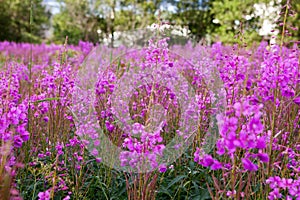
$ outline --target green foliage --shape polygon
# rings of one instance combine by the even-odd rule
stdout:
[[[176,11],[170,15],[169,19],[172,23],[181,25],[182,26],[187,26],[191,32],[194,37],[198,40],[205,37],[207,33],[207,30],[212,29],[214,25],[211,23],[212,19],[212,17],[210,7],[210,1],[204,0],[205,1],[191,0],[185,0],[181,1],[171,0],[168,2],[175,6]]]
[[[91,5],[89,1],[85,0],[85,1],[78,0],[74,1],[70,0],[62,0],[61,5],[60,12],[53,17],[53,25],[54,31],[52,40],[55,42],[62,43],[65,39],[66,36],[68,36],[68,43],[73,44],[78,44],[79,40],[90,41],[94,43],[100,40],[96,29],[104,29],[107,25],[101,13],[96,11],[96,8]]]
[[[42,5],[43,0],[31,0],[33,1],[28,0],[24,1],[18,0],[2,0],[0,4],[0,41],[9,40],[7,41],[26,42],[40,43],[45,37],[45,32],[49,27],[50,12],[46,11],[45,5]],[[32,23],[30,26],[30,14],[32,10]]]
[[[208,169],[205,169],[193,161],[193,157],[191,156],[191,152],[186,152],[180,159],[178,163],[174,163],[174,168],[167,171],[160,179],[159,189],[158,192],[157,199],[161,200],[166,199],[191,200],[189,199],[196,200],[206,200],[211,199],[207,188],[206,183],[211,183],[211,179],[208,175]]]
[[[92,41],[90,42],[96,43],[104,37],[108,37],[108,34],[112,34],[116,31],[125,31],[134,30],[138,28],[144,28],[156,20],[154,14],[159,8],[161,4],[162,0],[154,1],[119,0],[121,1],[113,0],[101,0],[81,1],[61,0],[61,11],[53,17],[53,22],[54,34],[52,39],[56,42],[62,42],[67,35],[70,38],[69,43],[77,44],[79,40]],[[101,30],[101,34],[97,33],[97,30]]]
[[[122,200],[127,200],[126,183],[125,175],[121,172],[114,170],[103,164],[99,163],[85,151],[84,156],[84,160],[88,161],[85,166],[81,169],[81,173],[70,169],[74,169],[73,162],[68,160],[64,164],[67,171],[61,172],[57,170],[56,173],[57,177],[70,177],[65,180],[69,190],[65,191],[61,190],[59,192],[55,192],[54,199],[62,199],[68,195],[67,191],[72,190],[72,199],[87,199]],[[165,173],[159,174],[157,189],[157,195],[156,199],[161,200],[166,199],[183,200],[181,199],[191,200],[206,200],[211,199],[207,188],[206,183],[212,184],[212,181],[209,175],[209,169],[204,168],[194,162],[190,152],[186,152],[177,163],[174,163],[174,168],[170,169]],[[38,199],[38,193],[51,188],[52,178],[51,174],[55,171],[56,158],[46,157],[46,158],[31,160],[36,165],[32,166],[28,165],[23,169],[19,170],[17,181],[18,187],[24,199]],[[71,155],[75,152],[68,152],[64,152],[69,155]],[[81,178],[80,174],[83,174]]]
[[[153,24],[156,20],[156,16],[155,18],[154,13],[158,11],[160,6],[162,2],[161,0],[149,1],[124,0],[120,0],[121,9],[118,11],[116,11],[115,18],[115,24],[117,29],[123,31],[133,30],[139,28],[144,28],[148,25]]]
[[[291,1],[291,10],[293,11],[292,14],[289,19],[291,20],[291,25],[294,27],[292,28],[297,28],[299,29],[295,29],[291,31],[293,35],[295,38],[295,40],[300,40],[300,30],[299,32],[300,24],[300,0],[295,0]]]
[[[254,9],[253,5],[256,3],[262,1],[244,0],[243,1],[237,0],[218,0],[216,1],[211,1],[211,11],[213,18],[217,20],[215,29],[208,31],[213,36],[214,40],[219,40],[225,43],[234,43],[238,41],[234,37],[240,32],[238,31],[243,31],[244,36],[246,36],[246,43],[250,43],[254,41],[257,41],[261,39],[257,32],[259,28],[258,19],[257,17],[253,17],[247,21],[245,16],[253,16]]]
[[[73,20],[72,19],[66,12],[62,12],[54,16],[53,20],[54,36],[54,42],[63,42],[66,36],[68,36],[68,43],[73,44],[79,43],[78,42],[79,40],[84,37],[81,28],[76,26],[76,24],[73,25],[69,22]]]
[[[68,35],[68,43],[72,44],[76,44],[81,40],[96,43],[112,34],[111,43],[114,41],[114,32],[119,31],[131,31],[146,27],[157,21],[158,17],[162,21],[167,21],[174,24],[188,27],[191,32],[191,36],[198,41],[208,37],[214,42],[219,41],[230,44],[240,42],[236,37],[238,35],[245,37],[242,41],[249,44],[264,39],[258,34],[258,30],[262,27],[262,22],[259,16],[253,16],[254,10],[253,4],[258,3],[269,3],[271,0],[241,0],[205,0],[201,1],[197,0],[156,0],[152,1],[148,0],[144,1],[136,0],[57,0],[61,3],[60,12],[54,15],[51,22],[53,30],[52,38],[47,38],[50,42],[63,43]],[[30,0],[23,1],[19,0],[2,0],[0,6],[0,41],[32,42],[39,43],[45,40],[45,31],[50,29],[50,14],[42,3],[42,0],[32,0],[32,10]],[[289,0],[291,8],[287,20],[287,28],[292,27],[299,27],[300,15],[300,0]],[[289,31],[293,36],[293,40],[299,40],[300,36],[299,30],[294,30],[290,29]],[[31,27],[29,24],[31,9],[32,11],[33,20]],[[166,8],[171,4],[173,9],[169,10],[161,10],[162,6]],[[284,0],[280,3],[283,7],[288,0]]]
[[[285,0],[281,2],[282,9],[281,10],[281,15],[279,23],[284,23],[285,20],[285,27],[284,25],[285,34],[283,35],[284,39],[283,41],[287,46],[293,45],[295,41],[300,41],[300,30],[299,32],[300,24],[300,0]],[[283,26],[279,26],[280,33],[280,37],[283,37],[282,36]],[[286,20],[285,18],[284,20],[285,16],[286,14]],[[277,39],[281,40],[281,38]]]

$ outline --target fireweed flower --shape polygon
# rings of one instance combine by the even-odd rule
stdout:
[[[277,170],[282,170],[282,166],[290,170],[290,177],[299,174],[297,160],[291,150],[284,155],[279,153],[285,148],[280,144],[286,143],[295,149],[295,145],[290,142],[295,141],[294,137],[299,128],[299,114],[297,110],[292,117],[288,112],[294,110],[295,104],[299,105],[296,88],[299,82],[299,51],[296,49],[291,49],[283,48],[281,55],[279,46],[274,47],[275,51],[269,51],[265,50],[266,44],[262,43],[254,54],[255,59],[251,61],[245,56],[247,52],[239,54],[241,56],[235,56],[233,51],[225,48],[219,43],[213,45],[212,50],[214,53],[210,56],[216,58],[215,64],[219,67],[220,74],[226,88],[226,92],[228,111],[225,115],[220,115],[217,119],[220,125],[220,137],[216,143],[216,152],[220,161],[227,158],[236,162],[229,164],[223,163],[223,167],[229,170],[233,167],[241,166],[246,171],[255,171],[259,170],[258,166],[264,168],[264,163],[268,163]],[[194,156],[196,162],[206,167],[211,165],[213,157],[201,153],[197,150]],[[282,109],[282,110],[275,123],[275,134],[268,130],[271,127],[268,121],[275,107],[276,111]],[[274,189],[269,196],[270,199],[283,198],[292,199],[297,197],[290,194],[285,196],[286,193],[282,193],[280,189]],[[266,152],[269,145],[270,138],[272,138],[272,142],[273,160],[278,154],[278,158],[271,164],[269,156]],[[292,118],[292,123],[294,126],[294,132],[286,131],[287,126],[291,127],[286,117],[287,115]],[[283,157],[287,158],[287,164],[281,162]],[[297,190],[291,189],[293,195]],[[237,171],[243,171],[238,168]]]
[[[20,166],[17,161],[16,155],[17,149],[21,148],[25,142],[29,141],[30,135],[26,129],[28,121],[28,102],[26,98],[22,98],[21,93],[20,95],[22,75],[25,70],[24,65],[12,62],[7,64],[9,68],[0,71],[0,153],[1,168],[3,169],[1,176],[6,174],[13,179],[16,175],[16,168]],[[14,191],[14,186],[10,188]]]
[[[178,82],[180,75],[177,71],[186,68],[178,63],[180,61],[174,59],[168,47],[167,39],[163,39],[155,42],[150,40],[149,45],[136,55],[132,54],[124,55],[129,57],[128,60],[134,57],[134,62],[129,64],[132,66],[138,65],[141,67],[140,72],[130,71],[135,69],[134,67],[123,72],[121,77],[120,72],[112,67],[98,73],[99,80],[96,83],[96,95],[97,99],[95,103],[96,110],[99,116],[99,121],[105,135],[112,139],[117,139],[117,145],[123,149],[119,155],[121,167],[128,167],[138,171],[159,169],[161,172],[167,169],[159,160],[164,157],[164,152],[167,142],[163,136],[172,138],[174,133],[181,132],[174,127],[179,126],[182,120],[178,122],[175,120],[180,116],[179,111],[178,97],[175,91],[180,89],[180,94],[183,98],[187,98],[189,94],[187,89],[189,86],[188,82],[180,85],[178,89],[171,83]],[[187,117],[195,115],[193,106],[187,109]],[[184,129],[182,135],[178,134],[178,136],[187,139],[188,135]],[[174,144],[172,147],[179,149],[183,146]],[[118,92],[118,90],[122,84],[127,86]],[[79,131],[85,135],[89,134],[88,131]],[[117,67],[123,66],[121,60]],[[155,117],[151,112],[155,108]],[[129,112],[130,115],[123,114]],[[185,119],[186,121],[192,119]],[[86,128],[92,127],[90,125]],[[118,93],[115,97],[115,93]]]
[[[264,153],[259,153],[255,155],[259,158],[259,160],[265,163],[267,163],[269,161],[269,157],[268,154]]]
[[[48,190],[44,192],[39,192],[39,195],[38,193],[39,200],[50,200],[50,193]]]
[[[56,53],[62,47],[56,45],[50,46],[42,45],[38,46],[34,46],[27,44],[11,44],[12,46],[4,50],[0,46],[2,57],[2,50],[9,54],[14,54],[21,63],[17,63],[12,61],[7,62],[7,67],[1,68],[0,75],[0,144],[1,153],[0,158],[2,164],[6,163],[5,169],[14,179],[15,173],[15,168],[20,166],[16,162],[15,153],[17,148],[23,147],[24,143],[28,141],[34,146],[30,151],[30,155],[34,155],[39,158],[52,155],[49,149],[53,149],[53,145],[57,144],[57,148],[58,154],[62,154],[65,147],[71,147],[74,143],[63,146],[60,140],[63,135],[59,133],[58,141],[50,141],[46,134],[50,132],[47,128],[47,123],[52,120],[54,115],[61,114],[60,118],[60,122],[66,120],[72,121],[71,113],[66,108],[71,105],[71,100],[70,96],[74,83],[74,71],[76,64],[79,64],[85,58],[82,56],[76,60],[70,61],[75,65],[62,65],[53,61],[53,57]],[[32,77],[31,97],[29,98],[28,93],[29,73],[27,65],[29,61],[24,55],[32,50],[32,60],[33,62],[31,67]],[[2,162],[2,149],[8,142],[12,145],[9,149],[9,154],[6,162]],[[36,144],[31,138],[35,138],[45,140],[46,150],[41,148],[41,146]],[[80,48],[84,49],[86,55],[94,45],[80,44]],[[30,126],[33,126],[32,132],[28,133],[28,112],[29,108],[31,113],[31,122]],[[49,199],[49,191],[39,193],[39,199]],[[64,127],[59,127],[57,123],[55,128],[67,130],[64,123],[59,123]],[[30,161],[28,167],[34,167],[37,163]],[[45,100],[50,98],[58,99],[51,101]],[[47,152],[46,155],[38,152]],[[37,138],[37,134],[42,137]],[[78,155],[79,160],[82,155]],[[12,197],[12,199],[17,199],[17,197]]]
[[[269,194],[268,198],[272,200],[275,199],[279,199],[284,195],[282,194],[285,190],[289,194],[285,197],[288,199],[299,199],[300,197],[300,181],[299,177],[298,179],[287,178],[289,179],[278,177],[280,176],[276,176],[274,177],[269,177],[266,181],[266,182],[270,187],[272,190]]]
[[[296,97],[293,101],[294,103],[300,106],[300,97]]]
[[[271,173],[266,182],[271,189],[268,199],[300,199],[300,187],[299,174],[300,170],[299,155],[300,145],[296,143],[299,130],[299,109],[300,101],[298,88],[299,82],[299,49],[291,49],[274,46],[271,51],[266,50],[268,43],[261,43],[249,58],[249,51],[241,49],[238,56],[232,48],[224,46],[220,43],[214,43],[211,49],[198,45],[194,47],[190,44],[173,48],[174,51],[182,53],[191,62],[199,64],[203,69],[193,69],[196,75],[190,78],[192,85],[196,88],[204,87],[201,79],[205,79],[204,72],[212,65],[217,65],[226,91],[228,112],[218,117],[220,136],[216,144],[216,158],[197,149],[194,155],[194,161],[213,170],[222,169],[228,171],[235,169],[245,171],[255,171],[271,161],[266,150],[270,145],[269,140],[273,135]],[[62,112],[60,118],[74,124],[75,117],[64,109],[71,105],[71,92],[74,88],[74,76],[78,67],[93,48],[93,44],[81,41],[78,46],[72,46],[71,49],[81,54],[76,57],[70,58],[65,66],[55,62],[56,52],[62,48],[57,45],[35,45],[0,42],[0,52],[8,60],[11,55],[22,63],[10,61],[0,69],[0,129],[0,153],[8,151],[9,155],[4,169],[11,175],[15,174],[14,166],[17,166],[16,152],[27,142],[34,142],[37,133],[48,133],[47,125],[53,120],[52,116]],[[141,123],[137,123],[131,134],[125,131],[120,134],[122,139],[119,146],[124,148],[120,157],[122,165],[130,165],[134,169],[138,168],[140,163],[144,162],[164,173],[167,168],[164,164],[159,165],[159,158],[164,152],[165,146],[162,135],[167,128],[166,124],[161,125],[162,129],[158,131],[148,131]],[[80,140],[75,136],[62,143],[59,133],[58,141],[52,141],[44,135],[48,149],[41,151],[39,146],[33,148],[31,153],[36,153],[35,157],[43,157],[57,154],[51,150],[54,146],[59,155],[65,153],[67,159],[63,162],[59,162],[62,166],[74,161],[74,167],[80,168],[85,158],[82,152],[84,148],[83,143],[87,145],[89,141]],[[110,107],[111,99],[104,98],[115,90],[115,83],[119,74],[112,70],[105,75],[101,74],[96,87],[96,93],[100,99],[107,100],[99,118],[105,130],[113,135],[118,130],[113,117],[115,113]],[[144,52],[147,60],[141,61],[139,54],[132,56],[133,60],[137,60],[142,63],[144,68],[153,68],[159,63],[160,71],[166,72],[178,63],[169,57],[166,41],[162,41],[158,44],[151,42]],[[99,124],[91,122],[87,117],[79,126],[75,127],[70,124],[70,128],[75,128],[78,135],[88,135],[95,147],[100,144],[95,131]],[[32,84],[32,97],[28,100],[27,91],[22,82],[29,83],[28,61],[30,51],[32,51],[34,65],[32,69],[34,80]],[[210,103],[210,98],[205,98],[199,93],[196,100],[198,108],[207,115],[210,113],[206,105]],[[95,102],[89,102],[89,96],[82,92],[78,106],[79,113],[88,112],[87,106]],[[28,123],[28,109],[30,109],[34,119],[35,128],[42,128],[29,133],[27,129]],[[271,126],[268,119],[273,117],[270,111],[276,108],[276,117],[274,132],[267,130]],[[39,199],[49,199],[49,190],[38,194]],[[86,71],[86,82],[98,72]],[[66,189],[64,182],[60,180],[55,190]],[[139,119],[148,113],[144,110],[135,115],[135,119]],[[109,64],[109,59],[100,59],[99,65]],[[229,197],[234,197],[238,192],[226,190]],[[132,107],[137,113],[140,107],[139,103],[134,103]],[[95,156],[98,163],[103,158],[97,157],[97,150],[90,153]],[[30,161],[27,167],[37,167],[38,163]],[[69,172],[63,170],[63,166],[57,169],[67,176]],[[67,154],[72,148],[76,149],[77,154]],[[236,166],[230,164],[231,158],[236,158]],[[119,53],[127,49],[114,49],[114,53]],[[61,100],[43,101],[48,98],[58,98]],[[103,48],[103,55],[108,54],[108,48]],[[208,54],[203,58],[203,47]],[[278,175],[285,168],[285,175]],[[277,110],[288,107],[278,114]],[[185,134],[176,130],[177,135]],[[159,29],[163,30],[170,27],[166,26]],[[177,96],[169,94],[170,99]],[[65,129],[65,125],[57,129]],[[147,102],[140,102],[144,106]],[[166,103],[163,107],[169,107]],[[67,195],[65,199],[71,198]],[[9,142],[12,146],[8,147]]]
[[[162,138],[160,136],[160,132],[153,133],[149,133],[145,131],[142,131],[141,138],[140,142],[137,138],[128,137],[124,140],[123,147],[129,150],[121,152],[120,156],[121,164],[122,166],[126,166],[128,163],[131,167],[136,168],[136,167],[141,170],[142,170],[142,166],[140,166],[136,165],[141,163],[146,166],[149,165],[154,169],[154,168],[158,167],[158,160],[159,156],[162,156],[165,147],[163,144],[159,144],[162,142]],[[165,165],[161,165],[160,167],[160,171],[164,171]]]
[[[260,149],[260,151],[266,148],[266,136],[264,132],[263,133],[264,128],[261,119],[262,112],[261,114],[262,105],[251,105],[249,100],[245,99],[244,101],[236,102],[233,106],[233,112],[230,112],[235,115],[232,117],[228,116],[218,116],[219,123],[222,124],[220,132],[220,137],[217,141],[216,145],[217,149],[217,154],[221,155],[227,155],[233,157],[238,149],[244,149],[248,155],[252,155],[251,158],[258,158],[259,161],[264,162],[268,162],[269,158],[267,154],[265,153],[252,154],[251,151],[256,149]],[[210,167],[216,162],[218,167],[213,168],[220,169],[221,163],[215,161],[211,156],[207,155],[203,155],[199,157],[199,149],[194,153],[195,161],[205,167]],[[258,166],[251,161],[249,156],[247,157],[241,158],[241,161],[245,170],[252,171],[258,171]],[[243,121],[245,124],[241,126],[239,123]]]
[[[203,150],[199,148],[197,148],[196,152],[194,154],[194,161],[201,165],[205,167],[210,167],[211,170],[217,170],[222,168],[222,163],[212,157],[211,155],[205,154]]]
[[[245,158],[243,158],[242,161],[243,166],[246,170],[253,171],[257,171],[258,170],[258,166],[250,161],[249,159]]]

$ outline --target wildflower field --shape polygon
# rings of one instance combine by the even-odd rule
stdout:
[[[155,199],[201,200],[210,199],[275,199],[300,200],[300,68],[299,63],[300,51],[296,45],[270,45],[266,42],[248,47],[236,45],[230,47],[217,42],[210,46],[188,43],[184,45],[168,45],[168,38],[155,38],[142,48],[130,48],[124,47],[112,48],[81,41],[77,46],[69,45],[52,45],[5,42],[0,42],[0,199],[52,199],[113,199],[117,200],[126,199],[142,200]]]

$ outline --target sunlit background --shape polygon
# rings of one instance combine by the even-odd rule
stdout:
[[[201,41],[209,44],[219,41],[226,43],[235,43],[242,35],[246,43],[252,43],[259,42],[263,39],[275,44],[276,40],[274,36],[280,34],[280,21],[283,15],[281,7],[287,2],[280,0],[246,0],[242,1],[236,0],[159,0],[150,1],[128,0],[34,0],[30,1],[10,0],[3,0],[0,6],[1,13],[0,16],[1,41],[32,42],[36,43],[45,42],[63,43],[67,35],[69,44],[76,44],[81,40],[96,43],[101,43],[113,46],[131,42],[123,40],[137,40],[136,37],[141,35],[141,31],[148,32],[147,28],[154,23],[164,23],[169,24],[187,32],[190,39],[197,42]],[[297,26],[299,22],[299,17],[300,5],[299,0],[291,1],[294,14],[293,19],[289,21],[292,28]],[[299,39],[299,32],[295,30],[293,34],[295,40]],[[30,28],[29,24],[29,19],[32,10],[32,23]]]

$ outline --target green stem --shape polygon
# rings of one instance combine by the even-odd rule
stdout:
[[[287,18],[289,7],[289,0],[287,0],[285,12],[284,16],[283,25],[281,37],[280,47],[282,52],[283,43],[285,32],[285,30]]]
[[[36,189],[36,175],[34,175],[35,180],[33,192],[32,196],[32,200],[34,200],[35,193]]]

